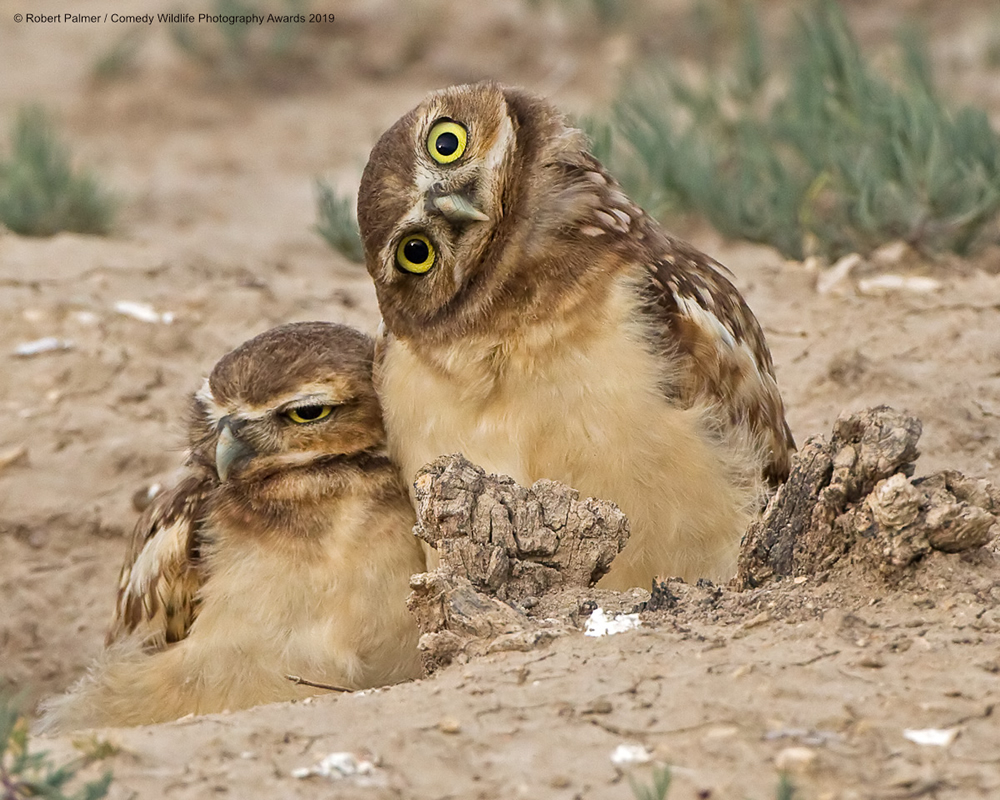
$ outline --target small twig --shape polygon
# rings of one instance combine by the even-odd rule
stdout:
[[[296,675],[286,675],[285,677],[296,685],[302,685],[332,691],[336,692],[349,693],[353,691],[347,688],[313,681],[306,679]]]
[[[832,650],[834,651],[823,652],[813,657],[803,661],[797,662],[792,662],[792,666],[805,666],[810,665],[822,659],[838,655],[841,650]]]
[[[765,333],[769,335],[790,337],[797,338],[807,338],[809,334],[808,331],[801,329],[782,329],[769,326],[765,326]]]

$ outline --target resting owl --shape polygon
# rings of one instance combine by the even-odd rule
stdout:
[[[720,264],[665,232],[629,198],[586,148],[586,138],[545,101],[522,91],[489,83],[436,91],[391,127],[374,146],[360,185],[358,215],[368,268],[374,282],[384,323],[374,368],[391,453],[409,482],[422,464],[441,454],[459,451],[484,467],[528,484],[542,477],[563,481],[584,493],[616,502],[630,518],[632,537],[600,585],[613,589],[648,584],[655,575],[722,578],[732,574],[739,539],[760,499],[761,477],[775,484],[787,475],[793,443],[761,328]]]
[[[191,403],[187,475],[171,490],[156,496],[137,524],[124,566],[106,651],[91,670],[67,695],[50,702],[42,725],[51,729],[142,724],[305,696],[318,690],[290,682],[288,674],[350,690],[382,685],[420,675],[416,627],[405,605],[411,573],[424,571],[424,556],[411,530],[415,520],[404,485],[384,453],[384,432],[371,377],[371,339],[345,326],[317,322],[285,325],[256,336],[222,358]]]

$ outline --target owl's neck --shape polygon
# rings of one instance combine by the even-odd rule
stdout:
[[[593,290],[562,298],[562,305],[518,316],[516,325],[472,332],[440,342],[397,342],[411,358],[423,363],[466,393],[484,396],[508,383],[545,376],[554,365],[587,353],[609,328],[630,331],[633,326],[628,320],[636,320],[636,294],[629,278],[623,276]],[[636,330],[635,339],[641,338],[641,332]]]
[[[258,476],[251,480],[233,481],[220,487],[211,515],[216,529],[230,532],[236,538],[261,542],[309,542],[324,536],[330,531],[330,521],[340,515],[342,506],[374,493],[401,494],[398,476],[390,461],[381,451],[370,450],[350,455],[325,457],[301,468],[283,470],[269,476]]]

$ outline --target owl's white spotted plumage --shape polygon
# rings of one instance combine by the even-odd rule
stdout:
[[[648,584],[655,575],[722,578],[731,573],[740,537],[759,501],[762,479],[775,483],[786,477],[793,445],[761,328],[720,264],[667,234],[633,202],[586,148],[585,139],[546,101],[521,91],[489,83],[437,91],[385,132],[373,150],[360,187],[358,210],[367,266],[375,284],[385,327],[375,366],[391,454],[409,482],[421,465],[441,454],[460,451],[476,463],[525,483],[548,477],[618,504],[630,518],[633,537],[601,584],[613,589]]]
[[[118,597],[105,651],[88,674],[64,696],[50,701],[41,725],[50,729],[142,724],[307,696],[319,690],[288,681],[288,674],[350,690],[378,686],[421,675],[416,626],[405,605],[411,574],[424,570],[424,556],[412,532],[413,512],[398,472],[384,453],[384,430],[371,378],[372,340],[349,327],[319,322],[284,325],[255,337],[221,359],[191,403],[187,473],[174,488],[157,495],[136,526],[121,575]]]

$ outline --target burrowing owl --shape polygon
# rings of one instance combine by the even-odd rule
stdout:
[[[404,485],[386,455],[379,405],[371,380],[372,341],[345,326],[315,322],[281,326],[257,336],[223,357],[191,402],[187,475],[175,488],[156,497],[137,524],[123,570],[107,649],[89,673],[64,697],[51,701],[42,725],[52,728],[142,724],[305,696],[318,690],[291,683],[288,674],[353,690],[418,676],[417,630],[405,604],[410,574],[424,570],[423,554],[411,531],[414,517]]]
[[[377,344],[376,383],[382,400],[390,452],[408,482],[420,466],[440,454],[458,451],[487,468],[527,484],[542,477],[563,480],[583,493],[617,502],[631,520],[632,539],[601,584],[612,589],[646,584],[656,575],[722,578],[732,573],[738,541],[758,500],[761,474],[774,483],[786,477],[793,443],[761,328],[720,264],[670,235],[631,201],[586,147],[585,137],[546,101],[516,89],[481,83],[436,91],[389,129],[374,147],[360,186],[358,213],[369,273],[373,276],[384,324],[384,338]]]

